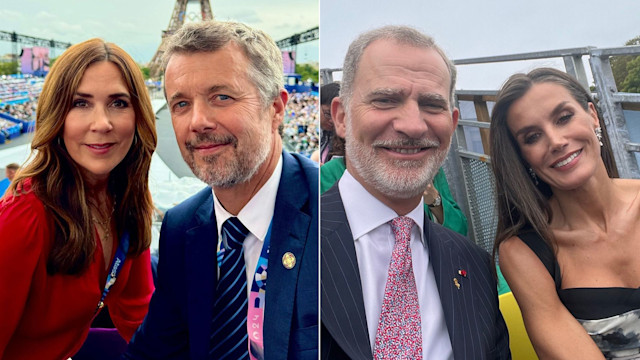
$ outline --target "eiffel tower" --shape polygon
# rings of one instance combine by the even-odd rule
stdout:
[[[178,30],[185,22],[187,3],[200,3],[201,17],[202,21],[213,20],[213,15],[209,0],[176,0],[173,12],[167,30],[162,31],[162,41],[158,49],[149,64],[150,74],[150,78],[159,79],[162,71],[162,56],[166,47],[167,38]]]

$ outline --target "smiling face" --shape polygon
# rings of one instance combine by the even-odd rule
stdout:
[[[197,177],[214,187],[228,188],[247,181],[257,174],[269,155],[277,150],[277,128],[282,120],[282,111],[277,98],[273,104],[263,105],[257,88],[250,80],[248,76],[249,61],[237,45],[231,42],[215,52],[206,52],[172,55],[167,67],[165,78],[165,88],[175,133],[183,157]],[[281,94],[281,99],[286,103],[286,93]]]
[[[592,103],[588,103],[586,111],[563,86],[549,82],[534,84],[525,95],[513,103],[507,114],[507,124],[519,147],[523,158],[535,172],[539,178],[555,189],[570,190],[579,187],[592,177],[599,165],[603,165],[600,154],[600,146],[594,130],[598,125],[597,113]]]
[[[108,179],[110,173],[125,157],[131,146],[135,131],[135,112],[131,102],[130,94],[119,69],[116,65],[108,61],[101,61],[91,65],[87,68],[73,97],[72,107],[65,119],[62,139],[67,150],[72,159],[80,168],[85,178],[100,181]]]
[[[366,48],[362,56],[354,79],[353,92],[348,109],[340,102],[334,102],[337,132],[341,133],[346,130],[346,149],[349,172],[374,196],[390,199],[406,199],[420,196],[433,177],[444,160],[449,148],[452,134],[457,124],[458,112],[449,102],[450,88],[450,75],[446,63],[436,50],[429,48],[421,48],[400,44],[394,41],[384,39],[375,41]]]

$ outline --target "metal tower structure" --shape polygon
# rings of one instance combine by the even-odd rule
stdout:
[[[158,49],[149,64],[150,72],[150,76],[157,79],[160,77],[162,70],[162,56],[166,47],[166,39],[180,28],[185,22],[187,3],[199,3],[200,5],[201,21],[213,20],[213,15],[209,0],[176,0],[173,12],[167,29],[162,32],[162,41]]]

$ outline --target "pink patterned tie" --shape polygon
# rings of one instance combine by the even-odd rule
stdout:
[[[392,220],[391,225],[396,241],[392,254],[375,342],[374,356],[376,360],[389,359],[407,359],[418,360],[422,359],[422,341],[420,313],[415,278],[413,271],[410,243],[411,235],[411,229],[414,223],[411,218],[403,216]]]

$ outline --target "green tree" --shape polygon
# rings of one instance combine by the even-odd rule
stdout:
[[[640,93],[640,56],[636,56],[635,58],[627,63],[627,75],[622,84],[620,91],[632,93]]]
[[[612,70],[618,91],[625,92],[640,92],[638,85],[640,81],[640,56],[634,55],[624,55],[620,56],[612,57],[610,61]],[[625,43],[625,46],[640,45],[640,36],[638,36]],[[637,90],[632,90],[634,88]]]
[[[310,64],[296,64],[295,69],[296,73],[301,75],[302,77],[302,81],[306,81],[307,79],[311,79],[314,83],[318,83],[319,73],[318,69],[313,66]]]
[[[139,67],[142,73],[145,80],[148,80],[150,77],[150,71],[149,67],[144,66],[140,64],[138,64]]]
[[[16,61],[12,61],[10,62],[6,62],[0,63],[0,75],[7,75],[16,74],[17,72],[18,66],[18,62]]]

